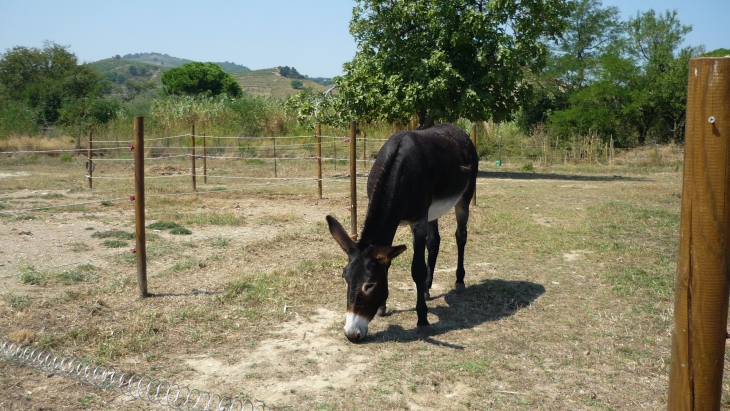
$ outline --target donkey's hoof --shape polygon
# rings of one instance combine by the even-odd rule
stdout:
[[[455,286],[455,292],[457,293],[461,293],[465,291],[465,287],[466,288],[464,283],[456,283]]]
[[[416,333],[419,338],[424,338],[430,336],[430,335],[432,331],[432,327],[429,323],[425,325],[418,325],[416,328]]]
[[[375,316],[378,317],[384,317],[387,315],[386,312],[386,308],[385,306],[381,306],[377,311]]]

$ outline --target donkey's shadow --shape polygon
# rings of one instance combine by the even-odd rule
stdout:
[[[406,342],[421,340],[438,345],[459,349],[464,347],[437,341],[433,337],[447,333],[453,330],[469,329],[489,321],[496,321],[514,314],[521,309],[528,306],[545,292],[545,288],[540,284],[524,281],[512,281],[497,279],[491,279],[467,287],[463,292],[458,293],[453,289],[447,293],[435,296],[432,300],[428,302],[431,325],[428,330],[405,329],[399,325],[390,324],[387,329],[370,334],[361,343],[377,343],[389,341]],[[389,316],[403,312],[414,312],[412,322],[416,323],[415,308],[408,310],[397,310],[389,311],[385,317],[375,321],[388,321]],[[442,298],[448,306],[436,306]],[[434,316],[439,320],[434,322]]]

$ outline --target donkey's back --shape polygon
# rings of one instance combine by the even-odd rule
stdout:
[[[468,135],[459,127],[449,124],[441,124],[425,130],[405,131],[393,135],[382,147],[371,170],[367,187],[368,197],[372,202],[375,191],[383,191],[389,194],[387,202],[391,211],[400,210],[400,220],[409,222],[419,218],[428,207],[428,221],[433,221],[449,211],[467,191],[472,193],[477,174],[478,162],[477,153]]]

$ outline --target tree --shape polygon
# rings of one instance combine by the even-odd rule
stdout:
[[[163,91],[168,94],[177,95],[195,95],[216,96],[225,93],[232,97],[240,97],[243,93],[241,87],[233,76],[221,69],[221,67],[214,63],[206,63],[192,62],[169,70],[162,75]]]
[[[636,115],[633,116],[639,135],[639,143],[643,145],[647,137],[651,136],[658,141],[683,141],[686,110],[689,59],[702,52],[702,48],[686,48],[679,50],[685,35],[691,31],[691,26],[680,25],[676,11],[658,14],[652,9],[628,20],[628,52],[636,60],[642,71],[642,76],[634,92]]]
[[[498,121],[509,117],[531,87],[523,81],[525,70],[538,70],[544,66],[547,49],[538,40],[544,36],[551,38],[561,34],[571,6],[566,0],[528,0],[517,2],[508,1],[462,0],[359,0],[350,25],[350,31],[359,45],[354,59],[344,65],[345,75],[334,79],[340,94],[352,118],[406,122],[414,113],[418,115],[420,128],[428,127],[435,120],[453,121],[462,117],[477,121],[492,118]]]
[[[625,31],[625,23],[621,22],[619,9],[615,7],[601,8],[600,0],[580,0],[575,3],[575,8],[568,20],[567,28],[561,38],[557,40],[551,50],[551,58],[548,65],[550,73],[572,88],[584,87],[591,79],[600,62],[600,57],[608,52],[623,35]]]
[[[36,111],[38,124],[53,124],[59,117],[59,111],[64,104],[70,104],[82,99],[100,97],[110,85],[104,75],[86,64],[77,65],[77,57],[65,47],[52,42],[46,42],[42,49],[17,46],[0,55],[0,83],[2,87],[0,92],[5,100],[22,102]]]
[[[295,79],[296,80],[291,80],[291,84],[292,88],[296,89],[300,89],[303,87],[303,83],[301,80]]]
[[[562,36],[553,41],[546,39],[550,52],[545,69],[528,75],[526,80],[534,84],[534,93],[523,100],[517,119],[518,124],[523,131],[528,132],[539,123],[545,124],[550,113],[568,108],[568,103],[572,94],[596,80],[603,56],[616,46],[617,42],[623,39],[626,25],[620,19],[620,13],[617,7],[602,8],[600,0],[579,0],[568,18],[566,28]]]

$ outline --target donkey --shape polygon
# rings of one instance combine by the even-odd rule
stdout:
[[[440,243],[437,219],[454,207],[457,222],[456,239],[458,254],[455,288],[457,292],[463,291],[465,271],[463,265],[470,202],[475,190],[478,162],[476,149],[465,132],[452,124],[442,124],[424,130],[399,132],[390,137],[381,149],[370,172],[367,184],[369,204],[360,241],[355,242],[333,216],[326,217],[331,235],[347,254],[349,261],[342,274],[347,286],[347,312],[344,330],[346,336],[352,343],[365,337],[369,323],[376,316],[385,315],[388,292],[388,270],[392,260],[406,250],[406,245],[391,246],[398,227],[402,223],[409,223],[413,238],[413,259],[411,265],[411,276],[416,285],[417,300],[416,309],[419,329],[429,326],[426,301],[428,299]],[[428,262],[425,261],[425,249],[428,249]]]

